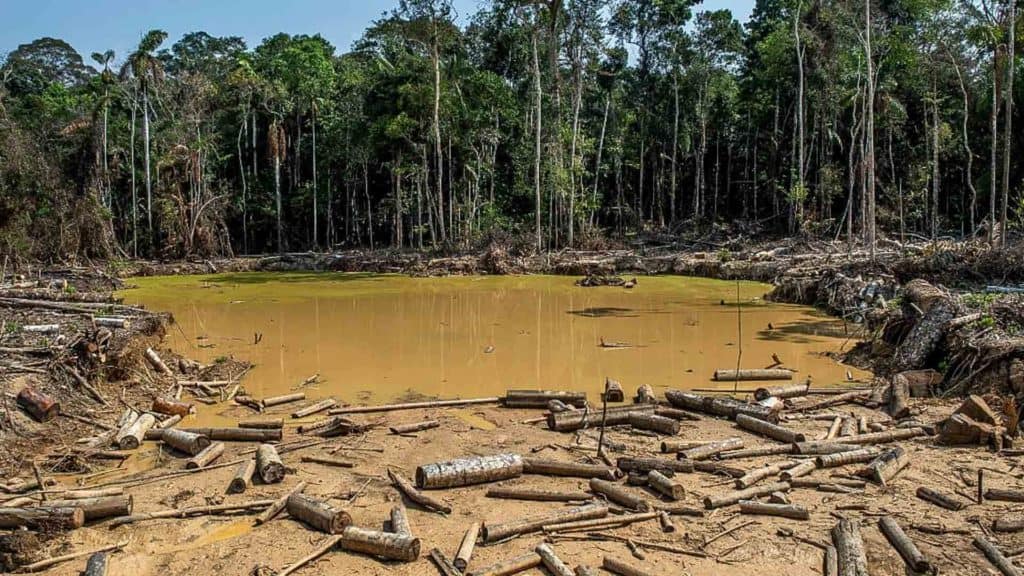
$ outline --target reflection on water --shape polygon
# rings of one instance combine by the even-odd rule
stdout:
[[[137,279],[140,288],[124,292],[126,301],[173,313],[179,325],[168,332],[173,347],[206,362],[228,354],[257,364],[244,383],[250,393],[259,397],[287,392],[317,372],[322,383],[306,390],[309,397],[332,396],[349,403],[381,403],[414,393],[448,398],[497,395],[511,388],[586,389],[596,398],[606,376],[620,380],[629,392],[645,382],[657,388],[709,386],[714,369],[735,366],[737,350],[736,283],[680,277],[641,278],[638,288],[578,288],[568,276],[417,278],[360,274],[246,274]],[[838,349],[845,339],[841,323],[823,318],[810,308],[766,303],[758,299],[769,287],[755,282],[740,284],[744,367],[764,367],[775,352],[791,368],[823,385],[843,382],[845,369],[819,353]],[[624,349],[601,348],[601,340],[630,344]]]

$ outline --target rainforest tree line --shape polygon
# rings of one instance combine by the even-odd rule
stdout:
[[[501,235],[523,239],[538,249],[592,246],[600,238],[697,232],[717,224],[743,221],[779,233],[820,235],[873,246],[877,237],[983,237],[996,244],[1024,224],[1024,124],[1020,117],[1020,18],[1013,0],[758,0],[750,21],[742,25],[728,10],[704,11],[692,0],[489,0],[474,14],[456,14],[446,0],[402,0],[344,54],[320,36],[275,35],[250,48],[242,39],[194,32],[174,41],[158,29],[145,34],[131,53],[81,55],[61,39],[45,38],[17,47],[0,60],[0,253],[20,258],[136,256],[160,257],[321,249],[350,246],[465,249]]]

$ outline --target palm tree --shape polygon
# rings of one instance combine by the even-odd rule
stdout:
[[[103,148],[103,170],[104,180],[103,203],[109,211],[112,201],[108,161],[109,152],[108,145],[108,127],[110,96],[110,87],[115,80],[109,66],[116,56],[113,50],[108,50],[102,53],[96,52],[91,55],[92,59],[103,68],[100,77],[104,88],[104,92],[101,103],[103,108],[102,142]]]
[[[126,68],[131,74],[142,97],[144,155],[144,162],[148,229],[152,235],[153,230],[152,211],[152,188],[151,184],[149,91],[152,85],[160,83],[164,76],[163,65],[154,52],[167,39],[167,32],[160,30],[152,30],[144,35],[137,48],[128,58]]]

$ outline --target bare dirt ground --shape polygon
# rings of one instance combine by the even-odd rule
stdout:
[[[841,514],[861,523],[872,575],[904,574],[904,564],[876,527],[879,516],[893,515],[941,573],[971,575],[992,574],[992,567],[971,544],[972,534],[987,534],[995,518],[1020,512],[1020,504],[971,501],[978,469],[985,469],[987,488],[1022,488],[1020,458],[1008,458],[981,448],[944,448],[925,438],[902,443],[911,455],[911,464],[889,485],[843,495],[795,488],[789,498],[812,511],[809,522],[739,514],[735,506],[707,512],[703,518],[675,516],[676,532],[665,534],[655,520],[605,532],[641,541],[656,542],[707,555],[701,558],[642,548],[643,560],[632,557],[625,543],[572,541],[553,538],[553,546],[566,563],[599,566],[604,556],[613,556],[647,568],[652,574],[733,575],[780,574],[822,574],[822,550],[813,544],[830,542],[829,531]],[[416,465],[463,456],[510,452],[562,460],[588,462],[596,431],[585,432],[577,446],[572,433],[549,432],[543,424],[521,424],[541,411],[481,406],[397,412],[359,419],[367,424],[379,419],[391,425],[438,418],[442,427],[418,433],[415,438],[393,436],[380,426],[361,436],[326,439],[323,444],[284,454],[284,462],[295,471],[280,485],[257,485],[242,495],[226,495],[233,466],[143,484],[128,482],[137,513],[192,506],[276,498],[301,480],[311,484],[306,492],[350,512],[356,525],[379,529],[399,496],[386,478],[388,466],[411,478]],[[251,574],[260,566],[278,571],[311,552],[327,537],[284,515],[264,526],[252,527],[253,515],[153,520],[111,529],[102,521],[47,542],[43,556],[58,555],[127,540],[124,552],[113,555],[113,574]],[[533,503],[485,498],[489,485],[430,492],[455,510],[447,517],[408,504],[412,532],[423,541],[421,559],[405,565],[336,550],[300,570],[300,574],[413,575],[437,573],[425,553],[435,546],[451,558],[470,522],[499,523],[560,507],[558,503]],[[713,440],[735,436],[743,438],[748,447],[771,442],[738,429],[731,421],[706,417],[700,422],[684,423],[680,439]],[[695,472],[675,475],[688,494],[680,504],[701,508],[700,498],[733,490],[731,478]],[[527,552],[545,539],[535,533],[498,545],[477,547],[470,570]],[[610,441],[628,446],[623,455],[656,456],[661,439],[637,435],[625,427],[608,431]],[[549,490],[585,491],[586,479],[523,476],[499,485]],[[182,468],[183,458],[166,454],[154,459],[157,444],[149,443],[133,459],[158,462],[154,470],[123,478],[147,477]],[[927,486],[951,495],[966,506],[956,513],[945,510],[914,497],[918,486]],[[912,404],[921,422],[945,418],[953,408],[952,402],[925,400]],[[324,453],[340,447],[336,455],[356,463],[352,470],[298,462],[301,455]],[[829,421],[798,420],[789,424],[813,437],[825,434]],[[996,536],[1003,551],[1024,548],[1024,534]],[[749,470],[782,457],[728,460],[722,463]],[[848,477],[860,464],[815,472],[811,478]],[[870,421],[887,419],[880,411],[843,407],[842,414],[865,415]],[[85,559],[53,568],[52,574],[77,574]],[[220,461],[229,462],[250,445],[233,444]],[[656,501],[656,494],[631,486],[628,490]],[[284,436],[284,445],[299,436],[290,428]],[[383,449],[383,453],[349,450],[345,447]],[[246,408],[236,407],[239,418],[252,415]],[[743,526],[716,540],[716,534]],[[949,534],[933,534],[937,526]],[[286,414],[285,405],[273,413]],[[537,568],[525,574],[544,574]]]

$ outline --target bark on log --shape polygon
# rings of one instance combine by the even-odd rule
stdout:
[[[141,415],[131,423],[121,428],[115,438],[115,444],[122,450],[130,450],[138,448],[146,434],[156,423],[156,418],[151,414],[146,413]]]
[[[350,407],[338,408],[329,410],[328,414],[333,415],[340,415],[362,413],[371,413],[418,409],[486,404],[495,404],[500,402],[500,398],[496,397],[483,398],[460,400],[445,400],[409,403],[396,404],[362,407]]]
[[[187,416],[193,411],[193,404],[168,399],[161,397],[157,397],[153,399],[152,407],[152,411],[158,413],[171,416],[177,415],[183,417]]]
[[[745,414],[738,414],[736,417],[736,423],[741,428],[782,442],[789,443],[803,442],[807,439],[804,434],[789,429]]]
[[[197,434],[175,429],[163,429],[160,435],[162,442],[181,452],[194,456],[198,454],[210,445],[210,441],[207,437]]]
[[[604,518],[577,521],[554,524],[547,524],[542,527],[543,531],[547,533],[563,532],[573,532],[598,529],[617,528],[636,523],[655,519],[662,513],[659,511],[651,511],[632,514],[627,514],[611,516]]]
[[[647,476],[647,481],[650,487],[670,500],[675,501],[685,498],[686,491],[684,487],[666,476],[657,470],[651,470]]]
[[[513,558],[501,561],[490,566],[469,572],[465,576],[511,576],[540,566],[542,561],[539,555],[535,552],[529,552],[529,553]]]
[[[900,555],[912,573],[931,573],[931,564],[893,518],[888,516],[883,516],[879,521],[879,528],[889,542]]]
[[[793,479],[805,476],[817,469],[817,464],[815,460],[806,460],[780,473],[781,480],[788,482],[792,481]]]
[[[1014,566],[1011,560],[1004,555],[996,546],[981,536],[977,536],[973,542],[974,546],[983,552],[987,559],[1005,576],[1021,576],[1021,571]]]
[[[262,419],[253,419],[241,421],[237,424],[238,428],[257,429],[282,429],[285,421],[281,418],[264,418]]]
[[[554,576],[574,576],[572,570],[558,557],[553,548],[546,543],[541,543],[534,550],[537,555],[540,556],[542,563],[549,572]]]
[[[515,536],[540,531],[543,526],[606,517],[609,511],[608,507],[602,504],[592,504],[583,506],[529,517],[494,525],[483,524],[481,530],[483,542],[492,543]]]
[[[254,457],[241,463],[238,467],[228,486],[227,492],[231,494],[242,493],[252,486],[252,481],[256,468],[256,461]]]
[[[282,461],[275,447],[268,444],[262,444],[257,448],[256,456],[257,472],[263,483],[268,484],[280,483],[284,479],[285,473],[285,469]]]
[[[411,501],[429,510],[445,514],[453,512],[451,507],[419,491],[403,476],[389,469],[388,474],[394,486]]]
[[[656,415],[680,421],[701,421],[702,417],[698,415],[682,409],[659,406],[655,408],[655,415]]]
[[[80,507],[61,507],[42,506],[29,508],[0,507],[0,528],[9,529],[24,527],[41,530],[52,529],[66,530],[79,528],[83,526],[85,521],[84,510]]]
[[[729,476],[733,478],[739,478],[746,474],[745,469],[727,466],[719,463],[706,461],[693,462],[695,472],[701,472],[716,475],[722,475]]]
[[[848,452],[861,449],[861,445],[846,442],[824,441],[808,441],[800,443],[794,443],[791,450],[793,454],[802,455],[824,455]]]
[[[907,303],[915,304],[923,313],[911,330],[897,348],[893,360],[893,370],[899,372],[923,367],[926,361],[939,343],[946,335],[948,323],[958,315],[958,307],[955,301],[945,293],[924,281],[916,279],[904,286],[904,295]]]
[[[665,393],[666,398],[671,405],[676,408],[681,409],[700,412],[704,412],[704,396],[697,394],[684,392],[680,390],[669,389]]]
[[[875,482],[884,486],[891,480],[905,467],[909,464],[909,458],[904,449],[900,445],[881,454],[868,465],[861,474]]]
[[[859,527],[854,520],[842,519],[830,530],[837,555],[838,572],[839,576],[869,576],[866,554]]]
[[[173,373],[167,365],[165,364],[156,351],[151,348],[147,348],[145,352],[145,356],[152,366],[164,374],[171,376],[173,376]]]
[[[862,480],[854,480],[839,478],[832,478],[825,480],[806,478],[794,478],[790,483],[793,488],[819,488],[823,486],[839,486],[847,488],[862,489],[866,487],[867,482]]]
[[[547,425],[550,430],[561,432],[567,432],[600,425],[605,411],[597,410],[595,411],[575,411],[547,415]],[[652,413],[656,410],[654,405],[631,405],[622,407],[607,409],[604,424],[608,426],[627,424],[631,413]]]
[[[842,466],[850,464],[868,462],[874,459],[878,454],[876,450],[865,448],[817,456],[815,460],[819,468],[830,468]]]
[[[301,461],[305,463],[315,463],[327,466],[346,468],[354,468],[354,463],[340,459],[313,455],[305,455],[301,457]]]
[[[739,503],[741,514],[778,516],[798,520],[809,520],[809,513],[807,509],[801,506],[792,504],[779,504],[765,503],[749,500],[741,500]]]
[[[793,372],[786,369],[743,369],[739,370],[731,369],[719,369],[714,372],[713,380],[726,382],[743,381],[774,380],[791,380],[793,377]]]
[[[327,410],[337,405],[337,400],[330,398],[328,398],[301,409],[297,410],[290,415],[293,419],[303,418],[322,411]]]
[[[260,401],[260,404],[263,408],[267,408],[283,404],[304,400],[306,396],[305,392],[300,392],[289,394],[266,398]]]
[[[1016,490],[995,489],[991,488],[985,491],[985,499],[988,500],[1012,502],[1024,502],[1024,491]]]
[[[694,471],[694,462],[687,460],[671,460],[656,458],[642,458],[622,457],[617,460],[617,468],[624,472],[637,472],[642,474],[646,474],[653,470],[657,470],[663,473],[690,473]]]
[[[619,485],[608,481],[595,478],[590,479],[590,488],[592,492],[605,496],[610,501],[629,509],[639,511],[646,511],[650,509],[650,504],[643,498],[632,494]]]
[[[701,460],[705,460],[725,451],[738,449],[743,447],[743,440],[740,438],[730,438],[725,440],[720,441],[693,448],[680,452],[677,457],[680,459],[685,459],[693,461]]]
[[[609,480],[616,480],[622,476],[616,468],[599,465],[595,465],[536,458],[524,457],[522,462],[524,474],[587,478],[597,478]]]
[[[609,556],[604,556],[602,567],[608,571],[621,576],[653,576],[653,574],[644,569],[635,566],[625,562]]]
[[[546,408],[550,400],[557,400],[565,404],[581,408],[586,408],[587,401],[585,392],[534,390],[507,390],[505,397],[501,399],[502,405],[508,408],[539,409]]]
[[[454,560],[454,564],[457,569],[463,572],[466,570],[474,552],[476,543],[480,533],[481,525],[479,522],[474,522],[468,528],[461,541]]]
[[[301,481],[287,493],[277,499],[262,512],[255,520],[255,525],[260,525],[269,522],[287,506],[288,499],[293,495],[302,493],[308,484],[304,481]]]
[[[896,374],[892,379],[889,389],[889,398],[888,413],[894,419],[904,418],[910,415],[909,401],[910,393],[908,379],[902,374]]]
[[[322,532],[330,534],[339,534],[353,522],[348,513],[342,510],[336,509],[325,502],[317,500],[301,493],[297,493],[289,496],[286,502],[286,508],[290,516]]]
[[[842,421],[839,432],[839,437],[849,437],[857,435],[857,423],[856,418],[849,416],[842,419]]]
[[[516,454],[498,454],[500,455],[462,458],[443,462],[422,465],[417,467],[415,475],[417,487],[421,489],[436,489],[458,487],[510,479],[522,475],[524,466],[522,458]]]
[[[825,439],[828,440],[834,439],[838,437],[840,433],[841,425],[842,427],[843,418],[839,416],[836,416],[830,426],[828,431],[825,436]]]
[[[399,534],[412,535],[411,527],[409,522],[406,508],[403,502],[400,502],[391,508],[390,515],[390,531]]]
[[[652,431],[665,435],[675,436],[679,433],[680,425],[678,421],[666,417],[658,416],[654,414],[636,413],[630,413],[628,423],[634,428]]]
[[[995,520],[993,526],[993,530],[997,532],[1011,533],[1024,531],[1024,517],[1009,518],[1005,517],[1002,517]]]
[[[282,441],[283,431],[278,429],[232,428],[180,428],[185,431],[203,435],[213,441],[238,442],[263,442]],[[146,440],[159,440],[161,431],[152,431],[146,436]]]
[[[440,427],[440,422],[436,420],[430,420],[421,422],[403,425],[389,427],[389,431],[393,434],[399,435],[404,434],[409,434],[417,432]]]
[[[510,488],[492,488],[487,492],[486,497],[500,499],[553,502],[576,502],[589,500],[591,495],[584,492],[563,492]]]
[[[60,403],[53,398],[41,392],[30,386],[26,386],[18,394],[16,398],[16,404],[39,422],[48,422],[60,414]]]
[[[763,496],[769,495],[773,492],[787,492],[790,488],[790,484],[786,482],[777,482],[761,486],[757,486],[717,496],[706,496],[702,501],[706,509],[712,509],[719,508],[736,504],[742,500],[749,500]]]
[[[130,515],[133,509],[133,499],[131,495],[120,495],[112,496],[82,499],[56,500],[50,500],[46,502],[46,507],[55,508],[82,508],[85,523],[106,518]]]
[[[784,470],[797,464],[795,461],[785,461],[774,464],[760,467],[748,472],[743,476],[735,480],[735,487],[739,489],[744,489],[749,487],[764,479],[778,475]]]
[[[787,454],[793,453],[793,446],[789,445],[770,445],[719,453],[718,460],[739,459]]]
[[[366,554],[386,559],[407,562],[413,562],[419,558],[421,544],[419,539],[408,535],[368,530],[353,526],[349,526],[343,529],[340,547],[344,550]]]
[[[204,468],[222,456],[225,449],[225,444],[221,442],[217,442],[211,444],[190,459],[186,461],[185,469],[192,470]]]
[[[964,503],[946,494],[941,493],[927,487],[922,486],[917,489],[916,493],[917,497],[943,508],[953,511],[959,511],[964,507]]]
[[[808,394],[810,387],[810,380],[805,383],[785,386],[771,387],[763,387],[755,390],[754,396],[757,401],[763,401],[773,397],[781,399],[795,398],[804,396]]]

